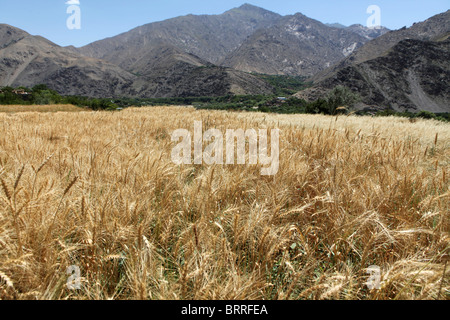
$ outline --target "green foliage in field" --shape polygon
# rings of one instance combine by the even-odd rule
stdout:
[[[8,87],[0,88],[0,105],[36,105],[59,104],[69,104],[94,110],[114,110],[134,106],[170,106],[187,105],[204,110],[222,110],[245,111],[290,114],[322,114],[327,115],[346,114],[350,112],[355,104],[362,98],[347,88],[339,86],[332,90],[328,95],[313,102],[308,102],[290,95],[307,86],[302,78],[297,77],[258,75],[273,85],[277,94],[267,95],[230,95],[214,97],[183,97],[161,98],[94,98],[79,96],[61,96],[55,91],[50,89],[45,85],[37,85],[31,89],[23,87],[16,88]],[[376,113],[375,116],[401,116],[399,117],[434,119],[442,121],[450,121],[450,113],[437,114],[426,111],[421,111],[417,113],[403,112],[398,112],[388,109]],[[365,115],[369,112],[357,111],[356,115]]]
[[[8,87],[0,88],[0,105],[38,105],[61,104],[71,104],[82,107],[87,107],[94,110],[100,110],[115,109],[119,106],[109,99],[102,98],[102,99],[77,96],[61,96],[54,90],[49,89],[46,85],[40,84],[35,86],[31,89],[23,87],[16,88]]]
[[[380,111],[375,114],[375,116],[394,116],[408,118],[413,120],[414,119],[433,119],[445,122],[450,122],[450,113],[434,113],[427,111],[421,111],[417,113],[407,112],[397,112],[393,110],[389,109],[385,109],[387,110]],[[362,115],[367,113],[365,113],[361,112],[357,113]]]
[[[273,75],[272,75],[256,74],[255,75],[264,80],[275,88],[275,95],[280,96],[287,96],[295,94],[297,92],[310,86],[310,83],[306,82],[305,83],[306,77],[298,76]]]

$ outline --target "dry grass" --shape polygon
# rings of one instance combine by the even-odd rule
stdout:
[[[72,105],[59,104],[61,105],[0,105],[0,112],[8,113],[29,112],[76,112],[85,111],[87,110],[82,108]]]
[[[449,186],[450,128],[448,124],[422,120],[413,123],[397,118],[294,116],[198,111],[185,108],[141,108],[115,113],[105,112],[0,114],[0,298],[5,299],[450,299],[449,267],[444,271],[450,243],[450,195]],[[258,166],[175,166],[171,161],[171,131],[180,128],[193,129],[194,120],[202,120],[205,127],[219,129],[280,127],[280,170],[275,177],[261,177]],[[366,268],[371,265],[378,265],[382,272],[381,289],[369,290],[365,284],[368,278]],[[68,290],[66,269],[72,265],[80,266],[81,290]]]

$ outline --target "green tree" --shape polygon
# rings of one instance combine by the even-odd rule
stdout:
[[[53,91],[51,90],[43,90],[36,93],[33,92],[34,99],[33,99],[35,104],[43,105],[50,104],[55,104],[60,102],[61,101],[61,97]]]
[[[38,93],[42,91],[49,90],[50,90],[47,85],[43,84],[39,84],[35,86],[32,89],[33,93]]]
[[[319,113],[329,114],[329,105],[326,99],[319,99],[306,105],[305,110],[306,113],[313,114],[321,114]]]
[[[14,88],[10,87],[4,87],[2,88],[1,89],[2,93],[0,95],[0,103],[3,104],[7,105],[16,104],[21,104],[24,102],[23,101],[20,96],[14,93],[13,94]]]
[[[333,115],[340,111],[336,109],[340,108],[344,108],[347,110],[351,109],[357,102],[361,100],[359,95],[352,92],[349,88],[342,86],[336,86],[332,91],[327,94],[326,99],[328,106],[328,113]]]
[[[435,119],[436,117],[437,116],[433,113],[428,111],[420,111],[416,116],[420,118],[427,119]]]

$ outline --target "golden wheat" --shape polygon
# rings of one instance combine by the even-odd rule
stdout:
[[[0,112],[10,113],[25,112],[76,112],[85,111],[87,110],[73,105],[63,104],[58,105],[0,105]]]
[[[2,113],[0,120],[0,298],[5,299],[450,299],[449,268],[445,271],[450,241],[450,195],[448,177],[450,154],[450,125],[431,120],[410,121],[396,117],[380,118],[348,116],[286,115],[208,111],[172,107],[132,108],[119,112]],[[273,177],[261,176],[258,165],[174,165],[171,160],[171,132],[182,127],[192,131],[195,120],[203,121],[204,128],[229,129],[280,128],[280,170]],[[69,291],[67,267],[77,265],[81,273],[81,289]],[[381,268],[381,288],[369,290],[367,268],[375,264]]]

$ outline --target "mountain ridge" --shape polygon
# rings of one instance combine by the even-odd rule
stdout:
[[[316,20],[307,17],[300,12],[293,15],[283,16],[265,9],[247,3],[239,7],[234,8],[217,15],[186,15],[143,25],[113,37],[100,40],[79,48],[79,52],[87,56],[106,60],[127,70],[148,51],[154,46],[164,42],[214,64],[229,67],[246,72],[309,76],[337,62],[372,38],[384,33],[387,29],[383,28],[374,30],[360,26],[352,26],[344,28],[331,28]],[[299,48],[302,39],[297,39],[287,30],[280,30],[291,20],[304,20],[304,24],[312,24],[321,29],[320,34],[312,35],[313,40],[309,41],[305,50]],[[255,63],[254,58],[249,51],[256,51],[262,54]],[[258,36],[267,33],[263,44],[258,43]],[[287,51],[275,48],[281,42]],[[260,65],[267,63],[268,59],[272,65],[265,68]],[[301,56],[305,61],[297,61],[297,56]],[[283,60],[276,60],[284,55]],[[326,49],[330,47],[336,47],[330,50]],[[290,41],[295,45],[289,45]],[[256,42],[251,43],[252,39]]]
[[[357,109],[376,110],[381,106],[398,111],[416,112],[420,110],[435,112],[450,112],[450,94],[448,90],[450,82],[450,39],[442,41],[428,41],[413,39],[404,39],[391,48],[384,54],[376,58],[344,67],[340,69],[331,76],[317,83],[313,87],[297,93],[296,97],[308,100],[316,100],[326,95],[329,91],[338,86],[344,86],[360,94],[362,100]]]
[[[238,8],[231,9],[219,15],[187,15],[147,24],[140,26],[116,36],[97,41],[80,48],[78,48],[79,52],[87,56],[104,59],[127,69],[128,65],[122,61],[126,59],[133,59],[144,51],[150,49],[153,42],[164,41],[168,44],[176,46],[186,52],[197,56],[212,63],[216,63],[228,53],[236,48],[242,41],[256,30],[272,24],[279,19],[281,15],[249,4],[245,4]]]
[[[61,47],[40,36],[33,36],[20,29],[0,24],[0,34],[5,35],[1,38],[0,47],[0,86],[20,86],[31,87],[37,84],[44,84],[64,95],[80,95],[92,97],[161,97],[197,95],[202,96],[224,95],[237,93],[242,94],[268,94],[274,89],[261,79],[253,76],[240,74],[236,71],[212,65],[194,56],[172,48],[174,54],[168,56],[163,67],[151,74],[140,75],[123,69],[119,66],[106,61],[81,55],[71,48]],[[159,47],[152,53],[158,56],[164,55],[159,50],[168,50],[168,47]],[[246,83],[241,80],[247,78]]]
[[[244,41],[240,47],[225,58],[221,64],[243,71],[259,73],[310,76],[322,70],[339,61],[354,50],[363,45],[368,39],[346,29],[329,27],[319,21],[309,18],[299,12],[294,15],[285,16],[271,27],[258,30]]]
[[[314,82],[314,86],[298,95],[310,98],[319,91],[319,97],[332,86],[343,85],[360,91],[366,96],[365,107],[375,107],[375,103],[393,106],[397,110],[414,110],[423,106],[431,110],[443,110],[448,99],[441,87],[431,90],[429,74],[433,70],[447,77],[447,71],[442,61],[432,57],[434,52],[439,52],[439,56],[446,57],[446,40],[450,34],[450,10],[415,24],[411,27],[393,31],[383,28],[368,28],[357,24],[349,26],[324,24],[301,13],[284,16],[247,3],[217,15],[188,15],[142,25],[113,37],[100,40],[79,48],[73,46],[61,47],[40,36],[33,36],[23,30],[7,25],[0,25],[0,85],[28,86],[43,83],[65,95],[80,95],[104,97],[167,97],[212,96],[235,94],[271,94],[275,89],[255,73],[274,75],[305,76]],[[408,45],[416,51],[416,56],[406,56],[401,53]],[[383,89],[384,82],[401,91],[397,95],[389,89]],[[442,43],[435,46],[425,42],[439,39]],[[407,73],[397,69],[396,63],[404,67]],[[410,39],[424,42],[403,42]],[[410,66],[408,59],[417,63]]]
[[[431,40],[450,31],[450,10],[447,11],[428,18],[424,21],[415,23],[409,28],[404,27],[404,28],[387,32],[379,37],[368,42],[363,46],[341,61],[327,69],[317,74],[310,78],[310,81],[314,82],[318,82],[330,76],[338,70],[355,63],[359,63],[370,60],[382,55],[399,42],[406,39]]]

